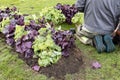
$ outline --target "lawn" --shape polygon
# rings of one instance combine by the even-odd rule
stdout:
[[[82,44],[79,40],[76,40],[76,43],[79,48],[84,54],[83,53],[84,58],[85,66],[84,70],[80,71],[78,72],[80,73],[72,74],[66,74],[65,76],[65,80],[120,80],[120,51],[119,46],[116,46],[116,50],[112,53],[104,53],[98,54],[94,48],[90,46]],[[28,65],[25,64],[25,62],[18,58],[17,54],[13,51],[11,49],[8,45],[6,45],[3,38],[0,38],[0,80],[57,80],[53,77],[49,78],[44,75],[40,74],[39,74],[31,69]],[[16,6],[20,11],[20,12],[24,13],[33,14],[37,14],[45,7],[54,6],[58,3],[71,4],[75,3],[75,0],[39,0],[5,0],[1,0],[0,3],[0,7],[11,6]],[[98,61],[102,65],[101,69],[97,69],[95,70],[91,68],[91,63],[94,61]],[[61,24],[63,29],[68,29],[72,27],[74,27],[74,25]]]

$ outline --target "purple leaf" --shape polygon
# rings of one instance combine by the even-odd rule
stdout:
[[[32,42],[28,42],[24,43],[25,47],[30,48],[32,47]]]
[[[33,70],[38,71],[40,70],[40,66],[36,65],[32,67]]]
[[[101,68],[101,64],[98,62],[93,62],[92,64],[92,68],[95,69]]]
[[[31,49],[27,49],[25,52],[25,58],[29,58],[33,56],[34,51]]]
[[[13,38],[7,38],[6,41],[8,45],[12,46],[14,43],[15,42]]]

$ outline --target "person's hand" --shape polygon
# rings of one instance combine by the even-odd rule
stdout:
[[[120,30],[117,30],[116,34],[120,36]]]
[[[119,21],[117,27],[115,29],[111,35],[113,36],[111,37],[116,37],[114,36],[119,35],[120,37],[120,18],[118,19]]]
[[[119,23],[114,31],[111,35],[113,36],[111,37],[115,37],[116,35],[116,34],[120,36],[120,23]]]

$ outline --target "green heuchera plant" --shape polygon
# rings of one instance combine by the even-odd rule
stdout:
[[[83,23],[83,20],[84,22],[82,15],[83,17],[83,14],[79,12],[77,13],[76,13],[74,17],[72,19],[72,23],[77,24],[78,25]]]
[[[30,16],[25,16],[24,19],[25,24],[28,25],[30,21],[30,20],[34,19],[29,15]]]
[[[2,22],[0,24],[0,32],[1,32],[6,28],[4,27],[10,23],[10,19],[7,17],[8,18],[4,18]]]
[[[16,25],[15,32],[15,36],[14,37],[15,41],[22,37],[22,36],[27,34],[27,31],[24,30],[24,26]]]
[[[36,23],[38,21],[39,17],[35,14],[31,15],[29,15],[24,17],[24,21],[26,25],[29,25],[30,21],[30,20],[34,20]]]
[[[33,46],[32,47],[34,50],[35,55],[38,56],[39,60],[38,58],[38,64],[41,66],[45,67],[52,64],[57,63],[57,62],[61,57],[62,53],[61,55],[61,47],[60,47],[57,45],[55,43],[52,38],[51,31],[48,29],[46,28],[42,28],[38,31],[40,35],[38,35],[33,43]]]
[[[48,7],[43,9],[42,10],[40,13],[40,18],[44,17],[45,18],[47,22],[55,22],[53,23],[57,24],[65,22],[65,17],[62,13],[61,15],[61,10],[58,10],[52,7]]]

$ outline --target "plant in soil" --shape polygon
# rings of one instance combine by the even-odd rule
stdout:
[[[2,18],[1,20],[5,25],[5,26],[2,31],[5,36],[7,43],[15,48],[15,51],[19,53],[18,55],[23,59],[27,62],[26,63],[38,71],[40,71],[37,69],[41,67],[42,67],[40,73],[46,74],[45,72],[49,71],[48,74],[46,75],[54,76],[57,70],[59,71],[61,76],[65,75],[67,73],[73,73],[77,72],[79,68],[71,70],[73,67],[83,64],[80,62],[79,64],[79,61],[82,61],[81,56],[80,58],[81,55],[77,57],[74,53],[72,55],[71,53],[73,49],[74,51],[74,47],[76,47],[74,43],[75,41],[74,35],[69,30],[65,31],[59,29],[59,30],[54,29],[54,25],[50,22],[52,21],[56,24],[64,22],[65,18],[63,14],[60,13],[62,12],[54,8],[51,8],[49,12],[50,12],[49,15],[48,14],[46,18],[45,16],[40,19],[40,18],[34,15],[31,19],[29,16],[25,16],[22,14],[16,13],[12,13],[12,14],[9,18],[8,22],[4,22],[4,21]],[[49,69],[53,69],[52,68],[56,70],[50,75],[49,70]],[[72,65],[73,66],[68,69],[67,70],[67,65]],[[59,64],[62,68],[59,70],[58,70],[59,68]],[[61,74],[64,72],[60,72],[61,71],[65,71],[64,74]],[[71,63],[67,63],[69,62],[70,59],[71,61]],[[69,55],[73,56],[73,58],[69,56]],[[73,65],[71,64],[75,63],[77,64]],[[55,66],[51,65],[54,64]],[[48,20],[51,19],[53,20]],[[48,21],[49,23],[46,22]],[[73,60],[76,59],[75,61]],[[64,68],[65,66],[66,68]],[[28,20],[25,20],[26,19]],[[55,22],[56,21],[58,22]],[[52,24],[49,24],[50,23]],[[38,66],[39,64],[39,67]]]
[[[47,8],[49,7],[42,9],[42,11],[40,13],[40,18],[46,18],[44,19],[48,22],[53,22],[55,24],[59,24],[65,22],[65,17],[62,13],[61,15],[61,10],[58,10],[52,7]]]
[[[41,67],[44,66],[45,67],[52,64],[57,63],[57,62],[61,57],[61,48],[57,45],[55,43],[53,39],[52,38],[51,31],[49,29],[45,28],[41,28],[38,32],[40,33],[38,34],[41,34],[36,37],[34,43],[33,41],[33,46],[32,47],[34,50],[35,55],[40,59],[38,59],[38,63]]]
[[[68,4],[61,5],[63,4],[59,3],[54,7],[57,9],[62,11],[62,15],[63,13],[66,18],[66,21],[65,22],[69,24],[72,24],[72,19],[74,16],[78,11],[74,4],[72,6]]]

